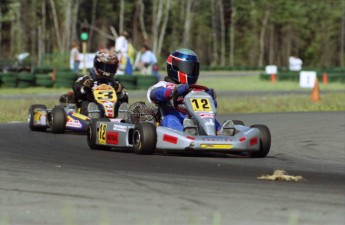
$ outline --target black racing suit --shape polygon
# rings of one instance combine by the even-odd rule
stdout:
[[[76,104],[77,102],[78,109],[80,106],[81,110],[81,114],[87,115],[87,106],[89,102],[95,102],[92,91],[90,87],[85,87],[84,84],[86,80],[91,80],[93,84],[93,85],[97,85],[106,84],[112,86],[116,92],[118,101],[115,106],[115,111],[117,116],[119,105],[124,102],[128,103],[128,94],[122,85],[119,81],[111,80],[105,80],[95,79],[94,77],[93,70],[90,70],[90,76],[86,75],[77,79],[72,88],[73,88],[74,96]]]

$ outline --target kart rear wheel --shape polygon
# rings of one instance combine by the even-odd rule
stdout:
[[[47,126],[35,126],[34,121],[34,113],[35,109],[40,109],[42,111],[46,111],[46,106],[42,104],[33,104],[35,105],[31,105],[31,107],[29,109],[28,118],[29,128],[33,131],[45,131],[47,128]]]
[[[157,136],[156,132],[156,128],[152,123],[146,122],[141,122],[136,125],[133,132],[132,140],[135,153],[140,154],[152,154],[154,151],[156,146]]]
[[[107,118],[97,118],[91,120],[87,128],[87,142],[90,149],[95,150],[109,150],[112,148],[108,146],[100,145],[96,144],[97,139],[98,135],[97,129],[96,124],[97,126],[97,121],[104,121],[108,122],[111,121]]]
[[[51,123],[52,133],[56,134],[63,133],[65,132],[66,122],[66,114],[64,108],[59,106],[56,106],[52,109],[51,114]]]
[[[255,152],[249,152],[249,156],[252,158],[261,158],[266,157],[270,150],[271,142],[271,135],[268,127],[264,125],[258,124],[254,125],[252,125],[251,128],[255,128],[259,129],[260,133],[260,150]]]
[[[240,125],[244,126],[245,125],[243,121],[239,120],[232,120],[235,126],[236,125]]]

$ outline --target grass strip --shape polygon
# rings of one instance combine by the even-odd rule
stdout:
[[[345,111],[345,94],[337,93],[330,93],[321,96],[321,101],[317,102],[313,102],[310,100],[310,96],[292,95],[284,96],[275,96],[231,97],[225,97],[219,96],[217,97],[218,105],[217,114],[238,113],[272,112],[300,112],[323,111]],[[15,99],[8,100],[6,99],[0,99],[0,104],[3,106],[0,111],[0,122],[21,121],[27,121],[28,111],[31,104],[45,104],[48,108],[52,108],[56,104],[58,104],[58,100],[55,96],[51,98],[37,98]],[[136,101],[146,101],[146,97],[130,98],[130,104]]]

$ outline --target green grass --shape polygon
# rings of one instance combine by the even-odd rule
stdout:
[[[260,97],[256,96],[250,97],[223,97],[221,96],[217,97],[218,105],[217,114],[234,113],[243,113],[266,112],[285,112],[318,111],[345,111],[345,94],[332,93],[321,96],[321,101],[317,102],[312,102],[309,96],[292,95],[286,96],[270,96]],[[0,104],[7,107],[0,110],[0,122],[19,121],[26,121],[30,105],[35,104],[45,104],[48,108],[52,108],[56,104],[58,104],[58,100],[55,96],[51,98],[13,99],[9,100],[4,99],[0,99]],[[130,99],[130,103],[137,101],[146,101],[145,96],[140,98],[134,98]]]
[[[241,97],[223,96],[217,96],[218,105],[217,114],[234,113],[274,112],[290,112],[313,111],[345,111],[345,85],[341,83],[330,83],[327,85],[320,84],[320,90],[344,91],[339,93],[328,93],[321,96],[321,101],[317,102],[312,102],[309,95],[289,95],[267,96],[245,96]],[[0,99],[1,108],[0,113],[0,122],[17,121],[26,121],[29,107],[33,104],[45,104],[49,109],[59,102],[56,94],[63,94],[72,89],[38,88],[15,89],[5,88],[0,88],[0,96],[13,95],[22,95],[27,98],[14,98],[8,99],[4,98]],[[200,84],[215,88],[215,90],[259,91],[281,90],[286,91],[301,90],[312,91],[309,89],[303,89],[298,87],[298,83],[294,82],[278,82],[274,84],[268,81],[262,81],[257,77],[251,76],[235,77],[231,76],[227,77],[223,75],[222,78],[200,78]],[[136,98],[130,98],[130,103],[137,101],[146,101],[146,94]],[[49,97],[41,97],[34,94],[50,94],[55,94],[55,96]],[[26,95],[33,95],[33,97],[29,97]]]
[[[216,76],[211,78],[200,76],[198,84],[213,88],[218,91],[234,90],[235,91],[272,91],[276,90],[287,91],[309,90],[311,89],[300,88],[298,82],[286,81],[277,81],[274,85],[269,81],[260,80],[258,76],[231,76],[233,75],[226,76],[224,75],[218,76],[214,75]],[[65,93],[71,90],[71,88],[52,88],[35,87],[31,88],[0,88],[0,96],[18,94],[28,94],[51,93]],[[343,90],[345,93],[345,84],[339,82],[329,83],[325,85],[320,82],[319,86],[321,91],[329,90],[333,91],[338,90]]]
[[[310,90],[303,88],[299,87],[299,83],[290,81],[278,81],[274,84],[269,81],[260,80],[258,76],[226,76],[222,75],[224,76],[220,76],[213,78],[206,78],[200,77],[199,82],[200,85],[204,85],[208,87],[211,87],[219,91],[229,90],[242,91],[271,91],[276,90],[287,91]],[[325,85],[320,82],[319,86],[321,90],[341,90],[345,91],[345,84],[339,82],[329,83]]]
[[[310,96],[304,95],[273,96],[266,96],[260,97],[256,96],[250,97],[243,97],[227,98],[223,97],[217,98],[218,104],[218,108],[217,113],[244,113],[267,112],[299,112],[322,111],[345,111],[345,94],[337,93],[329,93],[331,94],[322,95],[320,102],[315,102],[311,101]]]
[[[0,96],[13,95],[24,94],[22,95],[29,94],[54,94],[65,93],[72,90],[71,88],[52,88],[36,87],[32,87],[30,88],[0,88]]]

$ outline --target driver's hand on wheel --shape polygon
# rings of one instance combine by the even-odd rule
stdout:
[[[190,85],[188,84],[178,84],[178,86],[177,84],[173,90],[172,95],[173,96],[179,96],[185,94],[187,92],[188,92]]]
[[[87,79],[83,82],[83,86],[86,88],[91,89],[93,86],[93,81],[91,79]]]

